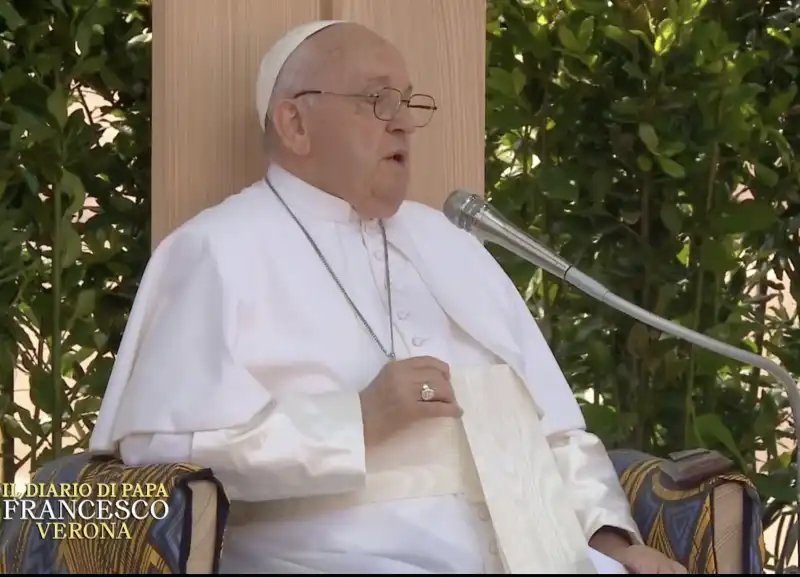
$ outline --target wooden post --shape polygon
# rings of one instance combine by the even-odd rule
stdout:
[[[169,232],[199,212],[259,179],[265,170],[254,98],[254,83],[261,57],[286,30],[307,21],[332,18],[362,22],[394,43],[405,56],[415,87],[434,96],[440,108],[431,124],[413,136],[411,197],[438,207],[451,190],[460,187],[483,193],[485,37],[485,0],[154,0],[153,87],[152,247],[156,246]]]

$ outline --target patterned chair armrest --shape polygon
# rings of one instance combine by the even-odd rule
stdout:
[[[70,534],[57,536],[53,531],[42,532],[42,523],[26,515],[14,514],[0,525],[0,573],[9,574],[189,574],[217,574],[223,534],[229,508],[229,502],[222,487],[210,470],[186,464],[131,467],[114,458],[83,453],[58,459],[43,466],[33,477],[31,485],[40,483],[44,486],[71,484],[76,487],[91,487],[93,491],[102,486],[163,486],[168,510],[163,518],[157,519],[148,515],[143,519],[128,518],[125,522],[126,530],[121,539],[118,532],[114,537]],[[36,498],[37,511],[48,500],[55,506],[55,498]]]
[[[766,557],[761,522],[761,502],[755,487],[745,475],[729,471],[730,463],[717,452],[702,450],[689,451],[663,459],[632,450],[615,450],[609,452],[623,487],[630,500],[633,516],[647,544],[687,567],[689,573],[712,574],[763,574]]]

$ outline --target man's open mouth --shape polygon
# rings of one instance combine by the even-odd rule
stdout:
[[[387,161],[388,160],[395,162],[403,166],[406,164],[407,157],[406,153],[398,152],[387,157]]]

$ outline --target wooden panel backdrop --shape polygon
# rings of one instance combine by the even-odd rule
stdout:
[[[254,99],[254,83],[262,54],[291,27],[316,19],[342,19],[364,23],[393,42],[405,56],[415,87],[435,96],[439,110],[431,123],[412,137],[413,160],[411,197],[439,208],[447,194],[457,186],[483,193],[485,25],[485,0],[154,0],[152,189],[153,247],[176,227],[203,209],[259,179],[265,169]]]

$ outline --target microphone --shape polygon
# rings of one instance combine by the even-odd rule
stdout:
[[[443,206],[443,211],[448,220],[456,226],[472,234],[482,241],[496,244],[551,274],[566,281],[582,292],[649,326],[721,355],[759,368],[771,374],[785,389],[791,409],[794,425],[796,443],[798,439],[798,416],[800,412],[800,392],[794,379],[784,368],[767,358],[717,340],[658,316],[621,298],[556,254],[544,245],[516,227],[494,208],[477,195],[461,190],[456,190],[449,195]],[[797,459],[796,491],[800,491],[800,458]]]

